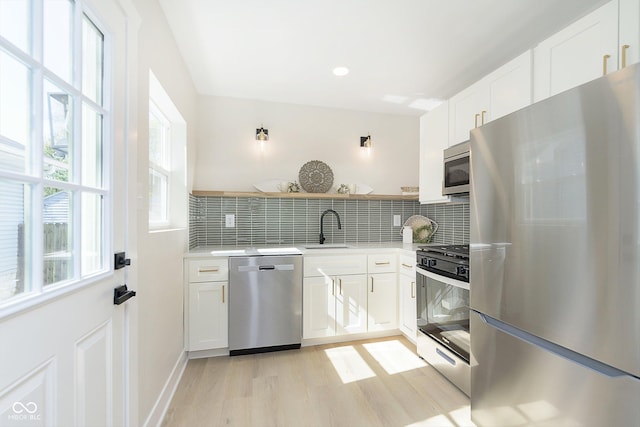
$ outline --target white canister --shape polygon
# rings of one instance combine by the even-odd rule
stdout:
[[[404,226],[402,232],[403,239],[403,243],[413,243],[413,229],[409,226]]]

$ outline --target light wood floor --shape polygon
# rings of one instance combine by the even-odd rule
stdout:
[[[414,346],[402,336],[308,347],[297,350],[241,356],[190,360],[163,423],[163,427],[194,426],[406,426],[472,426],[468,398],[416,355]]]

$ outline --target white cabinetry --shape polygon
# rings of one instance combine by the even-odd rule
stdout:
[[[399,329],[405,336],[414,343],[416,343],[417,320],[416,289],[416,272],[415,270],[416,258],[415,254],[411,255],[401,255],[399,269],[399,291],[400,295],[399,302]]]
[[[397,253],[388,253],[386,254],[373,254],[368,256],[368,271],[369,275],[368,279],[367,314],[367,329],[369,332],[393,329],[397,328],[398,313],[397,304]]]
[[[443,172],[443,151],[448,147],[449,139],[449,102],[445,101],[441,105],[420,117],[420,154],[419,177],[419,199],[421,203],[432,203],[445,202],[449,201],[449,197],[442,195]]]
[[[577,86],[618,69],[618,0],[613,0],[572,24],[539,44],[534,50],[534,101],[538,101]],[[637,27],[638,13],[635,17]]]
[[[635,63],[640,62],[640,0],[619,0],[619,44],[620,52],[619,68]]]
[[[449,101],[449,146],[468,140],[470,130],[529,105],[531,101],[531,51],[528,51],[509,62],[453,97]]]
[[[225,256],[221,258],[195,259],[186,259],[187,280],[186,311],[187,315],[186,332],[185,336],[187,351],[207,350],[228,347],[228,260]]]
[[[363,255],[327,256],[305,256],[304,263],[303,314],[303,338],[307,339],[363,332],[367,331],[367,278],[366,274],[367,262],[367,256]]]

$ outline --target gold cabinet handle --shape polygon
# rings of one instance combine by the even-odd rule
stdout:
[[[340,295],[343,295],[342,286],[342,281],[343,280],[339,279],[339,291]]]
[[[335,281],[336,280],[332,279],[332,295],[335,296]]]
[[[484,109],[481,113],[481,125],[484,125],[485,123],[485,114],[488,112],[485,110]]]
[[[603,75],[606,75],[607,73],[607,61],[611,56],[607,54],[605,55],[603,55]]]
[[[377,261],[376,260],[375,265],[389,265],[390,263],[390,261]]]
[[[475,114],[474,128],[477,128],[478,126],[478,120],[480,116],[480,114]]]
[[[412,281],[411,284],[411,298],[415,298],[415,282]]]
[[[401,265],[406,268],[412,268],[412,265],[407,265],[409,264],[402,263]]]
[[[371,291],[373,294],[374,290],[374,279],[375,278],[371,277]]]
[[[626,66],[626,59],[627,49],[631,48],[630,47],[630,45],[626,44],[621,47],[621,68],[625,68]]]
[[[206,273],[219,272],[219,268],[215,267],[216,268],[203,268],[198,270],[200,274],[201,273]]]
[[[225,301],[225,285],[222,285],[222,302],[224,305]]]

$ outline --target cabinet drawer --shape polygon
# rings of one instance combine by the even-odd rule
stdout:
[[[390,253],[386,254],[373,254],[368,256],[368,274],[383,273],[392,273],[397,271],[397,255],[394,253]]]
[[[226,281],[228,278],[228,258],[211,258],[213,259],[193,260],[188,260],[188,278],[189,282],[221,281]]]
[[[402,254],[404,255],[400,255],[399,268],[400,273],[408,276],[415,277],[416,255],[411,256]]]
[[[350,255],[310,256],[304,256],[304,277],[344,275],[355,274],[363,274],[367,272],[367,256],[363,254],[361,255]]]

